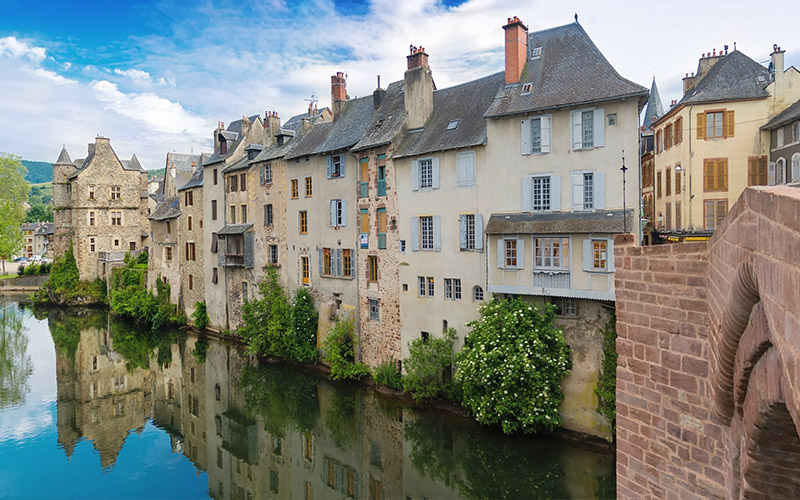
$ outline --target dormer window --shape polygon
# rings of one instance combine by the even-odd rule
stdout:
[[[532,87],[532,83],[526,83],[522,85],[522,87],[520,95],[528,95],[531,93]]]
[[[220,154],[224,155],[227,154],[227,142],[223,137],[220,141]]]
[[[460,122],[460,119],[455,119],[450,121],[446,129],[447,130],[456,130]]]
[[[537,59],[541,57],[542,49],[542,47],[536,47],[531,50],[531,59]]]

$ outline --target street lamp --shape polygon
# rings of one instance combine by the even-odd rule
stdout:
[[[625,165],[624,149],[622,152],[622,166],[620,170],[622,171],[623,187],[623,232],[627,234],[627,225],[626,202],[626,173],[628,169]]]

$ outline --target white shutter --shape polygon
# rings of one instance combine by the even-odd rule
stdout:
[[[476,175],[476,154],[473,152],[471,152],[466,155],[466,172],[467,174],[466,179],[468,187],[472,187],[475,185]]]
[[[522,179],[522,197],[522,204],[521,211],[526,212],[532,211],[532,178],[529,176],[527,176]]]
[[[332,174],[332,157],[333,156],[330,155],[326,156],[326,178],[330,179]]]
[[[432,158],[432,189],[439,189],[440,185],[439,174],[439,158]]]
[[[331,200],[330,203],[330,224],[333,228],[334,227],[338,224],[335,223],[337,222],[336,215],[336,200]]]
[[[264,165],[260,166],[260,185],[264,185]]]
[[[504,266],[504,241],[501,237],[497,241],[497,267],[502,269]]]
[[[420,183],[419,172],[419,163],[417,160],[413,160],[412,163],[411,174],[412,172],[412,191],[418,191]]]
[[[594,147],[604,147],[605,114],[603,108],[598,108],[594,110],[593,115],[594,121],[593,125],[593,129]]]
[[[434,251],[441,251],[441,217],[437,215],[433,215],[433,221]]]
[[[800,153],[795,153],[792,158],[792,173],[791,182],[800,182]]]
[[[340,160],[340,166],[341,164],[340,171],[340,177],[345,177],[346,173],[346,159],[347,155],[345,154],[341,154],[340,156],[339,154]]]
[[[573,150],[578,150],[582,149],[583,138],[582,135],[582,115],[580,110],[570,111],[571,129],[571,141]]]
[[[521,155],[531,155],[531,123],[529,119],[521,120]]]
[[[561,210],[561,179],[560,175],[550,175],[550,210],[556,212]]]
[[[342,276],[342,249],[338,248],[340,249],[335,249],[335,252],[333,252],[333,255],[335,255],[335,261],[336,263],[335,268],[335,272],[336,276]]]
[[[551,152],[551,117],[548,115],[540,117],[541,137],[541,153],[547,153]]]
[[[356,258],[356,251],[355,249],[351,249],[350,256],[351,254],[350,263],[350,277],[352,280],[355,276],[355,264],[357,259]]]
[[[466,215],[460,213],[459,218],[459,247],[461,250],[465,250],[467,246],[467,238],[466,231],[467,233],[466,222]]]
[[[599,172],[595,171],[593,175],[594,193],[594,209],[605,209],[605,176],[604,172]]]
[[[584,206],[583,193],[583,173],[577,172],[571,172],[572,198],[572,211],[578,211],[583,210]]]
[[[341,226],[347,226],[347,200],[340,200],[341,204],[342,217],[341,218]]]
[[[457,156],[457,187],[466,187],[466,159],[464,153],[459,153]]]
[[[483,219],[482,214],[475,214],[475,246],[476,250],[483,251],[483,237],[484,239],[483,230]]]
[[[615,262],[614,245],[613,238],[609,238],[607,241],[607,265],[609,271],[615,271]]]
[[[591,238],[585,238],[583,241],[583,259],[582,257],[583,265],[583,271],[592,271],[592,257]]]
[[[774,162],[769,162],[768,167],[768,185],[775,185],[776,183],[776,163]]]
[[[323,276],[323,250],[320,246],[320,248],[318,248],[318,252],[319,272],[319,276]]]
[[[420,230],[419,223],[419,217],[411,217],[411,247],[412,251],[419,251],[419,236]]]
[[[523,269],[525,266],[525,240],[518,237],[517,242],[517,264],[516,269]]]

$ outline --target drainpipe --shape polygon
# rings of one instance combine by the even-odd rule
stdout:
[[[689,151],[688,180],[688,214],[689,228],[694,231],[696,230],[694,225],[693,216],[693,211],[692,207],[693,203],[692,184],[692,158],[694,153],[692,149],[692,129],[693,105],[690,105],[689,115],[688,119],[689,123],[688,132],[689,130]]]
[[[361,304],[359,289],[360,277],[359,261],[360,247],[360,233],[358,231],[356,235],[354,248],[355,252],[355,274],[354,278],[356,281],[356,303],[355,307],[356,313],[356,332],[359,340],[358,347],[358,356],[359,362],[362,362],[361,339],[361,318],[360,314]],[[351,158],[353,158],[356,166],[356,173],[353,177],[356,183],[356,193],[358,193],[359,185],[360,168],[359,157],[356,153],[350,153]],[[353,208],[353,213],[357,214],[358,219],[358,224],[360,224],[360,211],[358,208],[358,196],[357,194],[355,206]]]

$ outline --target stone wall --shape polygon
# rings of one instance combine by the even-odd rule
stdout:
[[[185,253],[186,242],[193,242],[195,246],[195,260],[187,261],[183,259],[180,277],[180,298],[179,303],[183,308],[188,319],[192,322],[191,315],[194,311],[196,302],[205,301],[204,254],[210,250],[210,244],[206,243],[204,236],[203,219],[203,187],[196,187],[181,191],[177,194],[181,197],[181,213],[177,220],[182,249]],[[187,206],[187,191],[192,193],[192,204]],[[189,230],[189,217],[193,221]]]

